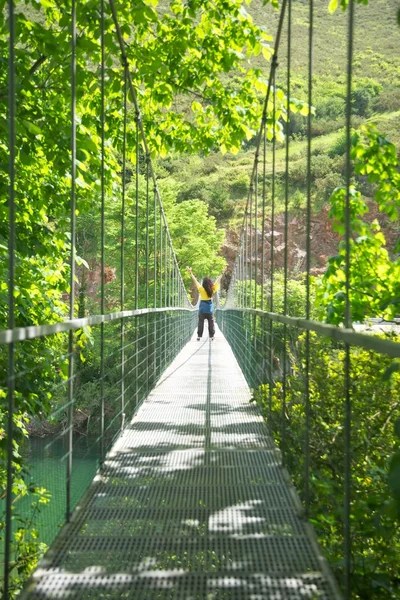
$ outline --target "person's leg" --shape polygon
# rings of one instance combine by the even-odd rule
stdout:
[[[208,323],[209,337],[212,338],[214,337],[215,333],[214,315],[212,313],[207,315]]]
[[[197,333],[197,337],[200,338],[202,337],[204,328],[204,320],[206,315],[203,313],[199,313],[198,328]]]

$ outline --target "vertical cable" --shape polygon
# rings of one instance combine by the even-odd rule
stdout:
[[[124,101],[123,110],[123,139],[122,162],[122,188],[121,211],[121,263],[120,267],[121,271],[121,295],[120,299],[121,307],[121,312],[124,311],[125,301],[125,207],[126,185],[126,145],[127,123],[127,74],[128,66],[126,58],[124,60]],[[125,419],[125,320],[121,317],[121,431],[124,427]]]
[[[159,282],[160,286],[159,290],[160,298],[160,307],[164,306],[163,305],[163,282],[162,284],[163,279],[162,275],[163,271],[163,232],[162,213],[161,206],[160,208],[160,256],[159,265],[160,269],[159,274]]]
[[[236,274],[234,285],[232,287],[232,275],[231,277],[231,281],[228,289],[225,306],[228,307],[231,300],[233,297],[233,301],[236,306],[241,307],[240,300],[240,283],[241,261],[241,243],[239,243],[238,251],[235,262]],[[223,314],[224,313],[220,313],[222,318]]]
[[[255,158],[255,170],[254,193],[254,254],[255,258],[254,263],[254,309],[257,309],[257,282],[258,260],[258,237],[257,230],[258,222],[257,224],[258,200],[258,173],[259,155],[259,151],[257,150]],[[255,351],[257,348],[257,315],[255,314],[253,315],[252,324],[253,346]],[[255,385],[258,385],[259,382],[255,380]]]
[[[150,156],[147,152],[146,157],[146,243],[145,241],[146,249],[145,269],[146,273],[146,292],[145,290],[146,298],[146,309],[149,305],[149,226],[150,212],[149,189],[149,184]]]
[[[174,267],[174,305],[175,307],[179,306],[178,298],[179,296],[179,283],[178,279],[180,275],[179,267],[176,265],[175,260],[174,261],[173,263]],[[175,254],[173,254],[173,258],[174,260],[175,258]]]
[[[169,272],[168,268],[169,254],[169,249],[170,251],[167,234],[167,229],[165,225],[165,240],[166,244],[165,251],[165,268],[164,266],[165,274],[165,298],[164,296],[165,307],[169,306],[168,305],[169,284]]]
[[[154,196],[153,201],[154,199],[154,272],[153,274],[154,278],[153,301],[153,306],[155,310],[157,307],[157,190],[155,186],[153,192]],[[157,378],[157,313],[154,313],[154,350],[153,361],[154,367],[153,371],[154,375],[154,382]]]
[[[173,265],[173,306],[175,307],[177,306],[176,297],[176,292],[177,278],[177,274],[175,265]]]
[[[248,278],[248,206],[246,206],[245,219],[244,239],[245,247],[244,261],[245,279],[245,290],[244,307],[247,308],[248,304],[248,300],[247,296],[248,288],[247,282]]]
[[[255,176],[255,185],[254,189],[255,201],[255,205],[254,209],[255,215],[254,223],[255,231],[255,240],[254,244],[255,256],[255,270],[254,293],[254,308],[257,309],[257,283],[258,261],[258,235],[257,231],[258,221],[258,172],[259,156],[258,151],[256,155]]]
[[[290,147],[289,134],[290,104],[291,66],[291,30],[292,4],[291,0],[288,0],[288,45],[287,68],[287,120],[286,141],[285,164],[285,211],[284,234],[284,299],[283,314],[287,315],[287,305],[288,295],[287,291],[288,273],[288,215],[289,193],[289,145]],[[287,380],[287,326],[285,322],[283,326],[283,371],[282,394],[283,398],[282,403],[282,418],[281,441],[281,446],[283,463],[285,464],[285,448],[286,426],[285,427]]]
[[[313,40],[313,0],[309,0],[309,35],[308,80],[308,101],[309,109],[307,127],[307,204],[306,227],[306,319],[310,320],[310,278],[311,256],[311,127],[312,87],[313,64],[312,62]],[[309,485],[310,473],[310,370],[310,332],[306,329],[305,360],[305,438],[304,442],[305,446],[304,450],[305,454],[304,484],[305,517],[309,519],[310,489]]]
[[[242,232],[241,247],[241,301],[241,307],[244,308],[245,306],[245,244],[245,231]]]
[[[171,279],[170,288],[170,306],[174,306],[174,278],[176,274],[176,267],[174,250],[171,236],[169,233],[170,246],[171,250],[170,251],[170,281]]]
[[[168,306],[167,302],[168,284],[168,274],[167,270],[168,254],[169,247],[168,245],[167,232],[164,224],[165,243],[164,262],[164,306],[166,307]]]
[[[170,306],[173,307],[174,305],[174,272],[173,253],[173,249],[171,246],[170,263]],[[173,319],[175,319],[175,315],[174,314]]]
[[[278,65],[277,60],[277,55],[274,54],[272,65],[273,71],[273,142],[272,154],[271,195],[271,225],[270,248],[270,299],[269,308],[270,312],[274,312],[274,262],[275,254],[274,250],[275,236],[274,230],[275,224],[275,185],[276,163],[276,133],[277,129],[276,114],[276,70]],[[272,319],[269,320],[269,338],[270,342],[269,363],[269,419],[271,419],[272,413],[273,379],[274,343],[273,345],[274,325]]]
[[[136,123],[136,170],[135,193],[135,309],[137,310],[139,306],[139,184],[140,150],[139,145],[140,141],[139,134],[139,127],[140,115],[138,111],[136,111],[135,121]]]
[[[169,283],[168,290],[168,300],[169,306],[173,306],[172,297],[172,253],[173,251],[171,246],[169,246],[168,267],[168,279]]]
[[[75,187],[76,177],[76,1],[72,0],[71,11],[71,188],[70,211],[70,228],[71,240],[70,263],[70,295],[69,318],[74,319],[75,289],[75,240],[76,218],[76,191]],[[67,463],[66,486],[66,520],[69,521],[71,516],[71,498],[72,476],[73,442],[73,415],[74,403],[73,392],[74,362],[73,349],[74,337],[72,329],[69,333],[68,353],[69,357],[68,378],[68,423],[67,434],[68,446]]]
[[[154,202],[153,206],[154,214],[154,267],[153,274],[154,280],[153,299],[153,304],[155,309],[157,306],[157,190],[154,186]]]
[[[175,288],[175,306],[180,306],[179,296],[180,292],[180,272],[178,268],[179,267],[176,267],[176,271]]]
[[[9,160],[8,164],[9,176],[9,232],[8,255],[8,328],[12,330],[15,326],[15,312],[14,301],[15,277],[15,181],[16,111],[15,84],[15,23],[14,0],[8,0],[9,22],[9,54],[8,77],[8,144]],[[12,513],[13,458],[13,427],[15,380],[15,344],[11,342],[8,348],[7,397],[8,416],[7,421],[7,475],[6,508],[4,563],[4,599],[9,597],[11,567]]]
[[[135,310],[138,310],[139,306],[139,222],[139,185],[140,163],[140,114],[138,108],[136,108],[135,118],[136,130],[136,157],[135,180]],[[134,368],[135,378],[135,396],[134,407],[135,409],[138,401],[139,386],[138,379],[138,339],[140,336],[140,319],[137,315],[134,319],[135,337],[135,364]]]
[[[346,262],[345,266],[346,288],[345,319],[345,328],[351,328],[352,324],[350,298],[350,260],[351,242],[350,196],[351,174],[352,176],[351,162],[351,104],[352,82],[353,48],[354,26],[354,0],[349,0],[348,35],[347,93],[346,100],[346,190],[345,223]],[[351,584],[350,580],[351,570],[351,446],[351,367],[350,346],[346,342],[345,347],[345,418],[344,429],[345,437],[344,492],[344,537],[345,571],[345,599],[351,599]]]
[[[149,187],[150,165],[150,154],[146,152],[146,226],[145,255],[146,253],[145,262],[145,304],[146,308],[149,308],[149,228],[150,210]],[[146,342],[146,397],[149,389],[149,346]],[[146,341],[148,340],[149,334],[149,315],[145,314],[146,334]]]
[[[101,0],[101,314],[104,315],[105,311],[105,27],[104,0]],[[100,429],[100,463],[103,464],[105,453],[104,428],[105,409],[104,402],[104,379],[105,375],[104,360],[104,321],[101,324],[101,357],[100,380],[100,408],[101,412]]]
[[[245,223],[243,226],[242,234],[242,238],[241,245],[242,243],[241,256],[241,263],[242,261],[241,270],[242,281],[241,292],[242,304],[242,308],[245,308],[245,282],[246,272],[245,259],[246,253],[245,248],[246,238],[246,234]]]
[[[249,207],[250,211],[249,215],[250,233],[249,231],[250,239],[250,247],[249,251],[250,257],[250,270],[249,293],[250,291],[249,300],[249,307],[252,308],[252,293],[253,281],[252,283],[253,275],[253,237],[252,228],[253,222],[252,224],[253,201],[253,191],[254,189],[253,184],[253,180],[250,185],[250,203]]]
[[[171,263],[172,253],[172,248],[170,240],[168,248],[169,248],[167,268],[168,270],[168,306],[172,306],[172,279],[171,275],[172,267]],[[172,348],[172,344],[173,336],[172,336],[174,324],[174,316],[176,315],[170,313],[169,320],[169,333],[167,349],[168,349],[168,363],[170,358]]]
[[[170,304],[173,308],[175,305],[175,285],[176,277],[175,266],[173,260],[173,249],[172,247],[171,254],[171,266],[170,270],[171,278],[171,304]],[[174,321],[176,315],[174,313]]]
[[[240,245],[239,247],[231,276],[231,279],[228,291],[226,296],[225,307],[227,307],[232,298],[235,306],[239,306],[239,291],[238,284],[240,269]]]
[[[266,141],[267,129],[266,114],[263,117],[263,173],[262,196],[262,224],[261,235],[262,239],[261,250],[261,262],[260,266],[261,274],[261,292],[260,309],[264,311],[264,283],[265,261],[265,214],[266,192]]]
[[[165,244],[164,261],[164,307],[167,307],[167,263],[167,257],[169,248],[168,241],[166,225],[164,220],[164,240]],[[166,311],[164,313],[164,342],[163,365],[163,369],[166,365],[167,357],[167,331],[168,317]]]
[[[170,268],[171,280],[171,289],[170,293],[171,297],[171,306],[175,306],[174,297],[174,287],[175,283],[174,272],[173,252],[173,248],[171,245],[171,264]]]
[[[261,292],[260,303],[260,308],[262,312],[264,309],[264,283],[265,261],[265,213],[266,191],[266,157],[267,127],[266,114],[263,114],[263,130],[262,134],[263,140],[262,176],[263,180],[262,187],[262,214],[261,239],[262,237],[261,246],[260,279]],[[262,369],[262,376],[264,379],[265,365],[267,358],[267,340],[266,323],[270,322],[263,317],[260,320],[261,327],[262,347],[263,364]]]
[[[242,247],[243,231],[242,233],[239,246],[238,263],[238,278],[239,286],[238,288],[238,283],[236,283],[237,292],[238,296],[238,305],[241,309],[242,307],[242,295],[243,291],[242,274],[242,267],[243,251]],[[230,296],[231,290],[230,292],[231,288],[229,287],[228,293]]]
[[[238,304],[240,308],[243,308],[243,249],[241,244],[240,248],[239,261],[238,272],[238,276],[237,276],[239,283],[239,287],[237,292],[238,294]],[[236,286],[238,285],[237,283]]]

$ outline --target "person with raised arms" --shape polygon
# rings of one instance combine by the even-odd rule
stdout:
[[[187,266],[186,268],[194,282],[199,293],[200,297],[198,326],[197,333],[197,341],[200,341],[203,334],[204,326],[204,321],[207,320],[208,324],[209,336],[211,340],[214,340],[215,335],[214,312],[214,306],[212,298],[215,293],[219,290],[221,280],[223,273],[214,282],[208,277],[204,277],[201,285],[194,275],[191,267]]]

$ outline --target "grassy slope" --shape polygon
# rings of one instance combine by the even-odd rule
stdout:
[[[399,85],[400,67],[400,31],[396,21],[397,0],[370,0],[369,6],[357,6],[355,20],[354,53],[354,76],[359,77],[370,77],[382,82]],[[347,13],[339,11],[332,15],[327,12],[328,0],[318,0],[314,5],[314,24],[315,22],[313,65],[315,75],[333,80],[344,79],[346,66]],[[298,0],[293,3],[292,66],[296,77],[303,77],[307,74],[308,54],[308,1]],[[257,24],[266,26],[268,30],[275,32],[277,25],[277,13],[269,6],[263,8],[261,0],[254,0],[248,9]],[[286,61],[287,33],[286,27],[283,32],[279,53],[281,65],[283,68]]]
[[[400,29],[396,22],[397,0],[374,0],[367,6],[357,6],[353,69],[356,86],[366,76],[382,85],[382,91],[376,101],[376,106],[379,111],[364,119],[356,118],[356,126],[364,122],[375,122],[400,149]],[[208,157],[194,156],[181,156],[171,157],[161,163],[161,176],[174,181],[180,192],[180,199],[200,198],[209,203],[221,226],[237,229],[241,221],[255,150],[251,148],[234,156],[215,153]],[[333,96],[345,97],[346,67],[347,13],[338,12],[333,15],[328,14],[327,0],[316,1],[313,65],[314,75],[314,97],[318,115],[319,103],[329,101]],[[307,95],[308,41],[308,3],[304,0],[297,0],[293,5],[292,62],[292,85],[297,96],[306,99]],[[323,135],[314,138],[312,143],[313,153],[327,153],[339,138],[345,118],[332,122],[322,121],[321,126]],[[266,27],[268,31],[275,33],[277,25],[278,15],[270,6],[263,7],[262,0],[253,0],[248,9],[257,23]],[[294,139],[291,143],[291,170],[304,163],[306,152],[306,139]],[[285,83],[287,35],[285,30],[282,37],[280,55],[280,83]],[[277,174],[284,173],[284,147],[277,149]],[[267,75],[269,67],[262,58],[253,59],[254,66],[262,67]],[[319,210],[324,201],[315,193],[314,198],[315,208]],[[283,208],[282,189],[278,187],[278,211]],[[215,209],[215,205],[222,200],[228,208],[225,212]],[[292,194],[303,186],[292,186]],[[270,167],[271,157],[269,153],[267,171]]]

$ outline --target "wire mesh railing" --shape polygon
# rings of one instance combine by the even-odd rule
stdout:
[[[0,335],[1,425],[1,498],[3,515],[1,523],[3,578],[1,587],[4,599],[14,597],[42,550],[37,540],[49,545],[83,496],[111,446],[164,371],[193,333],[196,314],[189,300],[176,259],[145,133],[116,9],[112,0],[106,5],[103,0],[96,15],[98,38],[85,37],[85,29],[77,26],[77,3],[72,0],[68,22],[55,13],[56,30],[70,28],[69,75],[64,65],[52,65],[62,75],[64,88],[56,92],[70,109],[70,129],[54,139],[46,134],[45,113],[39,114],[51,91],[37,87],[37,115],[27,114],[27,95],[22,84],[25,74],[18,49],[23,39],[22,17],[11,0],[8,4],[8,108],[4,108],[9,128],[8,142],[3,148],[9,167],[6,223],[1,228],[3,256],[1,292],[8,309],[3,311]],[[79,110],[86,75],[90,78],[93,97],[93,123],[83,122]],[[27,184],[27,166],[38,160],[37,183]],[[29,148],[23,131],[28,119],[37,136]],[[120,56],[107,52],[109,40],[116,40]],[[44,154],[51,168],[39,171]],[[27,208],[29,193],[35,212]]]
[[[302,223],[301,233],[293,224],[293,208],[290,201],[293,190],[290,183],[291,155],[290,117],[298,101],[293,98],[291,61],[294,53],[292,35],[292,1],[283,2],[261,125],[259,130],[247,204],[244,213],[239,247],[225,304],[217,312],[217,321],[229,341],[280,448],[283,464],[288,467],[303,500],[304,516],[312,522],[347,598],[368,598],[373,588],[377,597],[389,598],[398,591],[399,562],[392,554],[398,543],[398,523],[388,481],[389,464],[396,444],[394,425],[399,416],[398,396],[400,387],[396,358],[400,358],[400,341],[397,326],[392,324],[386,333],[352,321],[356,293],[357,249],[363,240],[354,228],[354,219],[359,218],[353,203],[355,193],[352,142],[352,80],[355,1],[348,2],[348,39],[346,109],[346,166],[341,194],[341,239],[336,260],[341,263],[340,284],[331,303],[332,311],[337,301],[336,318],[317,307],[316,290],[320,283],[313,270],[314,251],[313,226],[315,193],[312,182],[313,153],[312,132],[314,3],[309,1],[308,28],[308,125],[307,130],[306,205],[296,219]],[[365,286],[365,295],[374,289],[376,279]],[[277,171],[277,145],[281,148],[279,175]],[[280,39],[284,35],[287,48],[280,48]]]

